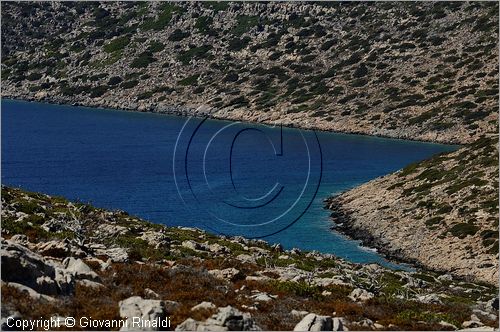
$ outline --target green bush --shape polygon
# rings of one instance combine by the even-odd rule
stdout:
[[[198,16],[196,23],[195,22],[195,27],[200,33],[209,34],[209,35],[213,33],[213,31],[211,28],[211,24],[213,23],[213,19],[212,17],[204,16],[200,16],[199,18]]]
[[[202,58],[206,57],[208,52],[212,49],[212,46],[208,45],[202,45],[204,46],[196,47],[192,48],[184,52],[180,53],[177,57],[179,61],[180,61],[185,65],[189,64],[192,59],[195,58]]]
[[[108,91],[109,87],[105,85],[101,85],[93,88],[90,93],[90,97],[95,98],[95,97],[99,97],[101,96]]]
[[[130,37],[128,36],[122,36],[124,37],[119,37],[114,39],[108,43],[103,46],[104,51],[107,53],[111,53],[122,50],[130,43]]]
[[[108,85],[116,85],[122,82],[123,80],[122,78],[118,76],[113,76],[115,77],[111,77],[108,82]]]
[[[462,239],[470,235],[475,235],[476,233],[479,229],[480,228],[472,224],[466,223],[458,223],[448,230],[450,231],[452,235],[461,239]]]
[[[154,53],[162,51],[165,47],[166,46],[162,43],[157,41],[152,41],[148,47],[147,50],[149,52]]]
[[[252,27],[257,25],[259,21],[259,17],[257,16],[238,16],[236,20],[237,20],[237,24],[236,25],[231,32],[235,35],[239,36],[243,34],[248,31]]]
[[[191,75],[193,76],[189,76],[179,81],[178,83],[183,86],[195,85],[197,82],[197,78],[198,80],[199,75]]]
[[[129,89],[134,87],[138,85],[139,82],[136,80],[129,80],[131,81],[126,81],[122,83],[121,83],[120,87],[124,89]]]
[[[164,2],[160,9],[161,11],[156,20],[151,19],[143,23],[141,27],[145,30],[154,30],[158,31],[164,29],[170,22],[173,13],[178,11],[181,9],[172,3]]]
[[[188,32],[183,32],[183,31],[179,29],[175,29],[172,33],[168,38],[171,41],[181,41],[181,40],[190,36],[190,33]]]
[[[130,66],[133,68],[145,68],[150,64],[156,61],[156,60],[152,55],[150,52],[145,52],[143,53],[133,60]]]
[[[247,46],[251,39],[248,36],[241,39],[237,38],[232,39],[229,41],[229,45],[228,49],[231,51],[239,51],[243,49]]]

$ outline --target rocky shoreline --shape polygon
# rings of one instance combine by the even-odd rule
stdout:
[[[4,99],[54,104],[61,105],[111,109],[115,110],[135,112],[144,112],[185,117],[195,117],[226,121],[237,121],[250,124],[273,125],[281,125],[284,127],[325,132],[348,134],[386,138],[408,140],[422,142],[445,144],[454,145],[465,143],[461,141],[443,139],[443,140],[430,137],[422,137],[418,136],[414,137],[403,132],[375,132],[367,130],[362,130],[354,128],[345,128],[335,129],[324,123],[313,125],[304,123],[303,121],[293,122],[286,121],[283,124],[279,119],[273,120],[267,120],[255,119],[255,117],[238,114],[230,114],[221,115],[216,111],[210,111],[210,109],[201,107],[196,108],[185,106],[164,105],[160,106],[151,105],[147,106],[139,106],[123,103],[119,99],[112,102],[107,101],[81,100],[68,99],[61,96],[42,97],[31,94],[10,94],[3,91],[2,95]]]
[[[82,323],[82,317],[92,317],[96,320],[116,320],[127,321],[128,317],[140,317],[144,320],[159,321],[169,319],[174,330],[334,330],[449,330],[477,328],[492,330],[498,326],[498,288],[459,280],[448,274],[435,273],[419,269],[415,272],[395,271],[374,264],[364,265],[350,263],[331,255],[283,249],[279,244],[271,245],[263,241],[232,237],[215,236],[200,230],[151,224],[121,211],[108,211],[46,195],[2,186],[2,330],[11,329],[13,323],[42,318],[60,321],[69,316]],[[86,329],[81,325],[76,325],[76,329]]]
[[[432,270],[447,272],[468,280],[479,280],[498,286],[498,138],[494,135],[481,139],[454,152],[439,155],[419,163],[412,164],[395,173],[378,178],[341,194],[325,200],[325,207],[331,210],[331,219],[335,224],[334,229],[354,239],[361,240],[364,245],[375,248],[388,257]]]

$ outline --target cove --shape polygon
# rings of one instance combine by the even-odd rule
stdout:
[[[266,241],[280,243],[285,247],[330,253],[357,263],[375,262],[390,267],[396,267],[373,251],[360,247],[358,242],[349,240],[330,230],[329,212],[322,207],[325,198],[439,153],[457,149],[453,146],[364,136],[311,131],[214,120],[188,119],[184,117],[9,100],[2,100],[2,184],[88,202],[99,207],[124,210],[152,222],[175,226],[196,227],[229,235],[264,236]]]

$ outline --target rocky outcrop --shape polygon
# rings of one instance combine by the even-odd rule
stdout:
[[[333,331],[333,324],[332,317],[326,316],[322,316],[311,313],[307,315],[295,326],[294,331]]]
[[[205,321],[202,322],[191,319],[189,319],[177,326],[176,331],[256,331],[261,330],[255,323],[250,314],[241,312],[237,309],[230,306],[219,308],[218,312]]]
[[[39,293],[49,295],[67,295],[74,292],[75,282],[73,274],[57,265],[57,263],[48,261],[41,256],[20,245],[14,243],[10,241],[2,239],[1,259],[2,271],[2,281],[24,285]]]
[[[327,316],[323,316],[312,313],[305,315],[305,317],[294,327],[294,331],[348,331],[348,329],[344,327],[344,319],[342,318]]]
[[[155,327],[145,327],[145,328],[134,325],[133,318],[140,318],[141,320],[151,322],[165,319],[167,314],[167,313],[164,301],[156,300],[144,299],[138,296],[134,296],[119,302],[119,313],[121,318],[127,320],[128,324],[120,330],[125,331],[138,331],[136,330],[144,331],[159,330],[162,328],[159,324]]]
[[[498,199],[498,136],[483,138],[472,144],[451,153],[440,155],[428,160],[410,165],[396,173],[376,179],[328,200],[327,205],[332,211],[332,218],[335,224],[335,229],[363,241],[365,245],[377,248],[383,253],[406,261],[415,262],[432,269],[448,272],[464,278],[498,284]],[[447,279],[446,274],[441,280]]]

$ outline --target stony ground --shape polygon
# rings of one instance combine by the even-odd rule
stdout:
[[[452,272],[457,275],[498,285],[499,214],[498,153],[498,135],[481,139],[452,153],[441,154],[431,159],[410,165],[396,173],[376,179],[329,200],[327,206],[333,210],[332,219],[338,225],[337,229],[404,260],[413,260],[430,268]]]
[[[121,211],[107,211],[64,199],[2,186],[2,323],[9,317],[23,319],[73,316],[78,319],[85,316],[95,319],[118,319],[122,317],[138,316],[149,319],[170,316],[173,329],[246,330],[264,329],[269,330],[371,330],[449,330],[480,327],[487,330],[498,326],[498,289],[487,285],[458,280],[451,275],[418,270],[414,272],[393,271],[376,265],[360,265],[349,263],[333,256],[301,251],[297,249],[285,251],[278,245],[236,237],[218,237],[199,230],[167,227],[146,222]]]
[[[310,128],[442,142],[470,143],[485,133],[498,131],[498,2],[492,2],[318,3],[146,2],[62,2],[2,2],[2,96],[146,111],[209,115],[213,117],[272,123]]]

